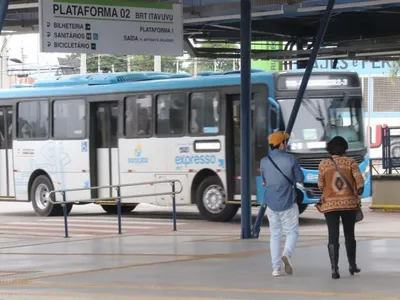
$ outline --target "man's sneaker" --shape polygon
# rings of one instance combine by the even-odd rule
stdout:
[[[284,265],[285,272],[288,274],[292,274],[293,273],[293,269],[289,258],[287,255],[283,255],[282,257],[282,261]]]
[[[281,275],[280,271],[279,270],[275,270],[272,272],[272,276],[275,277],[277,277]]]

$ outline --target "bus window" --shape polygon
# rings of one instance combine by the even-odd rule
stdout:
[[[360,108],[354,105],[354,99],[349,99],[347,107],[343,107],[343,104],[337,100],[337,103],[333,102],[328,109],[330,125],[331,129],[331,137],[338,135],[345,137],[348,142],[360,142],[361,138],[360,128],[358,123],[358,119],[362,118],[362,114]]]
[[[218,92],[200,92],[198,93],[192,93],[190,96],[190,134],[218,134],[219,132],[220,109]]]
[[[157,97],[157,134],[162,135],[183,135],[184,133],[185,100],[182,93],[174,93],[172,94],[162,94]]]
[[[137,96],[127,97],[125,101],[125,135],[128,137],[147,137],[151,136],[152,130],[152,95],[139,95]]]
[[[57,139],[80,139],[85,137],[85,100],[55,100],[53,106],[53,137]]]
[[[17,129],[17,137],[22,139],[39,138],[44,138],[48,137],[49,125],[49,106],[47,101],[31,101],[27,102],[21,102],[18,104]]]

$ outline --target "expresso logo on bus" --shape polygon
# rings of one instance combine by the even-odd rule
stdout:
[[[140,144],[135,148],[133,157],[128,158],[128,163],[131,164],[137,164],[135,165],[142,164],[148,164],[149,160],[148,158],[143,156],[142,149],[141,145]]]
[[[131,164],[147,164],[149,160],[150,159],[143,157],[139,157],[141,158],[128,158],[128,163]]]
[[[216,156],[214,155],[181,155],[175,157],[175,161],[176,165],[189,165],[208,164],[215,164],[216,162]]]
[[[313,183],[318,181],[318,174],[311,173],[305,172],[304,173],[304,174],[306,178],[307,182],[309,182]]]

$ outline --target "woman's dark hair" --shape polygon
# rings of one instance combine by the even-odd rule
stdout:
[[[348,148],[348,144],[346,140],[341,136],[336,136],[330,140],[327,144],[326,150],[332,155],[344,155]]]

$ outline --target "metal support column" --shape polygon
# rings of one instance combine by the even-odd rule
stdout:
[[[335,0],[329,0],[327,7],[320,26],[319,31],[315,40],[310,57],[301,84],[300,88],[297,95],[287,127],[286,132],[291,133],[292,129],[300,107],[301,102],[311,74],[318,52],[327,28],[335,2]],[[251,230],[252,238],[258,238],[261,228],[261,224],[265,214],[266,209],[266,205],[261,205],[255,222]]]
[[[301,103],[303,97],[315,62],[326,31],[328,26],[332,11],[336,0],[329,0],[318,31],[315,41],[307,66],[294,104],[286,130],[286,132],[290,134],[293,128]]]
[[[297,68],[298,69],[305,69],[307,65],[307,61],[299,60],[296,62]],[[305,42],[301,40],[298,40],[296,44],[297,51],[299,51],[304,50]],[[297,57],[305,57],[304,55],[300,55]]]
[[[337,69],[338,60],[336,57],[333,62],[332,67],[333,69]]]
[[[0,7],[0,34],[3,29],[3,27],[7,12],[9,3],[9,0],[1,0]]]
[[[250,141],[251,133],[251,0],[241,0],[241,26],[240,30],[241,46],[241,89],[240,109],[241,142],[241,239],[247,239],[251,238],[251,139]]]

